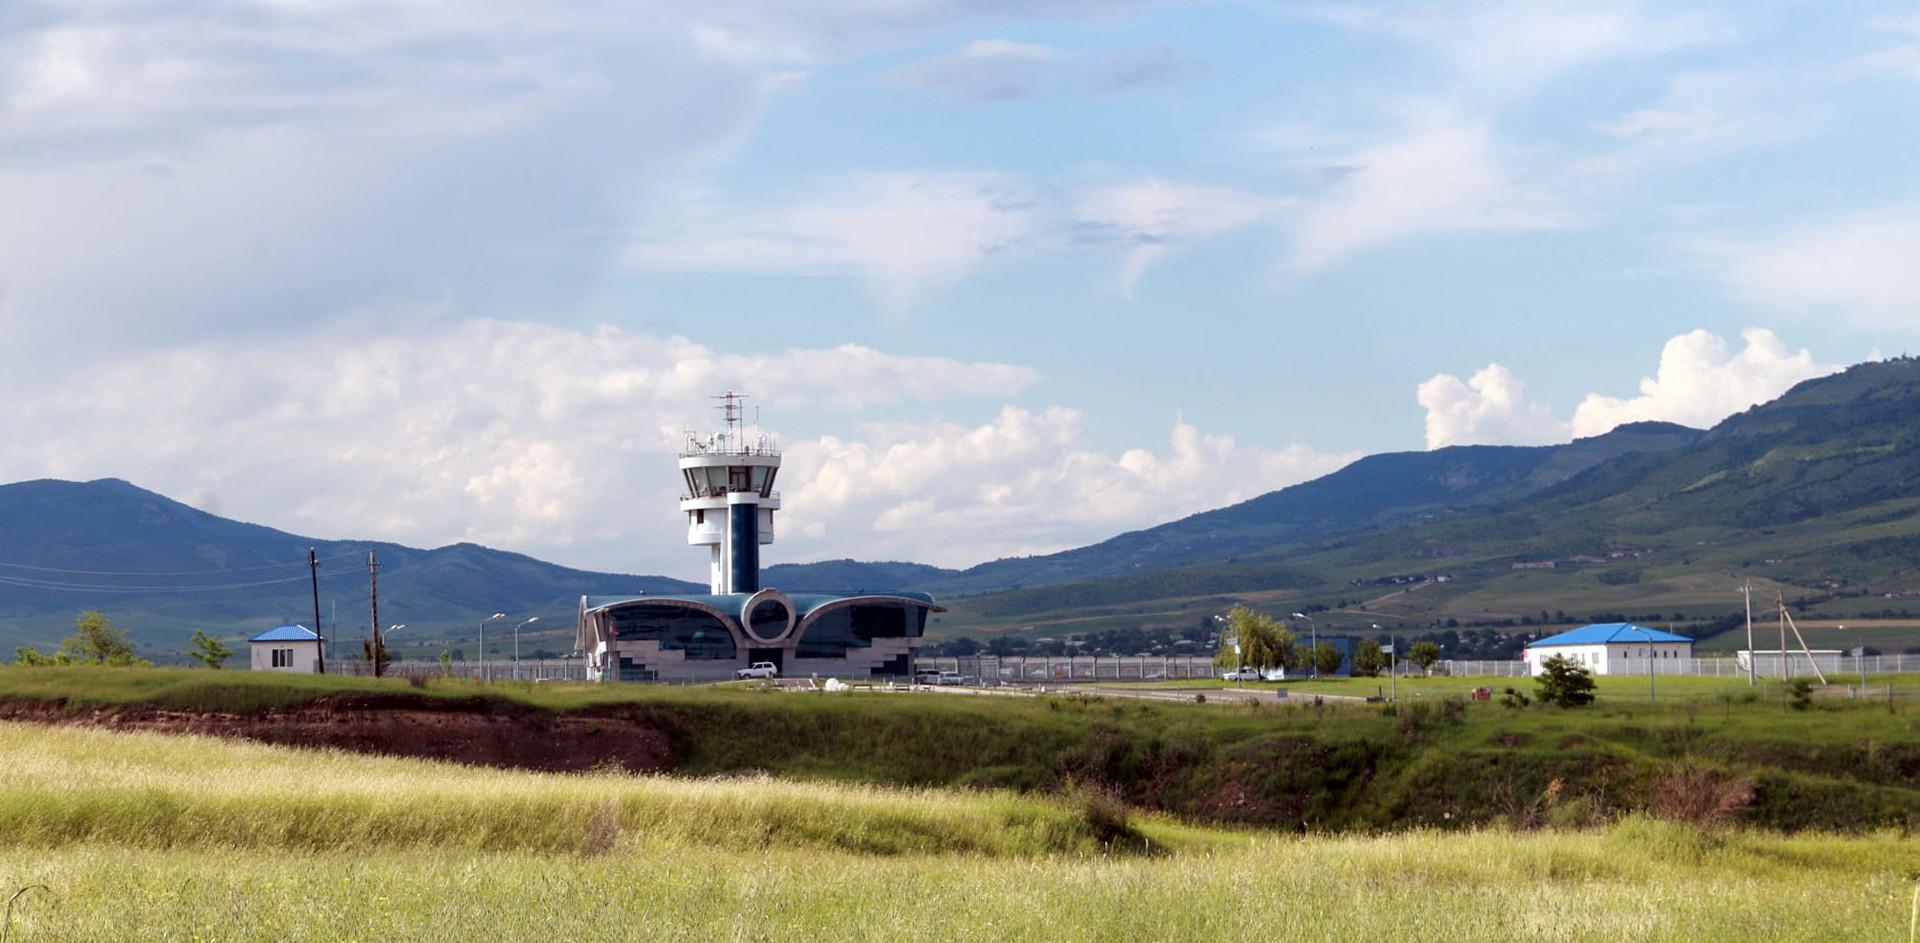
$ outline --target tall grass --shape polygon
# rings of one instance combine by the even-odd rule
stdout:
[[[329,852],[295,857],[258,850],[145,850],[95,843],[44,851],[0,847],[0,884],[47,882],[58,896],[30,895],[16,920],[19,940],[307,941],[926,940],[1039,941],[1223,940],[1663,941],[1905,939],[1908,884],[1898,871],[1910,858],[1898,839],[1734,838],[1706,848],[1650,822],[1605,831],[1553,836],[1488,833],[1412,833],[1386,838],[1256,839],[1222,850],[1160,858],[919,856],[877,857],[776,847],[761,850],[670,848],[607,855],[395,849],[374,854]]]

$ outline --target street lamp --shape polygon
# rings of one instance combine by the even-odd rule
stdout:
[[[538,616],[527,619],[514,627],[514,680],[518,680],[520,668],[519,639],[519,630],[525,626],[539,621]]]
[[[479,629],[479,672],[481,680],[488,680],[487,673],[486,655],[484,645],[484,626],[489,622],[506,618],[505,614],[497,612],[480,622]]]
[[[1317,625],[1311,617],[1301,612],[1295,612],[1291,615],[1296,619],[1301,619],[1309,622],[1311,643],[1310,649],[1311,653],[1310,664],[1313,679],[1317,679],[1318,673]]]

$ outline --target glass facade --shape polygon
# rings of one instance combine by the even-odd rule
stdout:
[[[616,640],[648,640],[660,642],[662,650],[682,650],[689,660],[723,660],[738,657],[732,635],[721,621],[710,613],[688,607],[644,604],[610,609],[606,614],[610,631]]]
[[[869,646],[874,638],[920,637],[924,630],[926,611],[920,607],[895,604],[867,604],[841,607],[821,614],[807,629],[799,641],[795,656],[802,658],[828,658],[843,657],[848,649]]]
[[[789,610],[785,605],[776,599],[768,599],[757,604],[750,613],[748,629],[755,638],[762,640],[770,640],[776,638],[785,632],[788,626]]]

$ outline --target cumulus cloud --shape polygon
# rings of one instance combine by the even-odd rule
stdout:
[[[1216,507],[1328,473],[1358,457],[1325,453],[1301,446],[1262,450],[1176,420],[1163,449],[1131,448],[1116,454],[1087,448],[1084,416],[1065,407],[1033,411],[1010,406],[985,424],[872,425],[855,438],[827,436],[790,445],[782,477],[787,498],[782,542],[795,535],[799,552],[849,552],[864,559],[900,557],[958,566],[1000,556],[1052,552]]]
[[[1036,375],[1022,366],[889,354],[854,345],[753,356],[728,355],[685,338],[644,335],[614,328],[583,331],[525,322],[469,321],[445,329],[404,331],[362,340],[336,333],[191,345],[100,363],[82,382],[44,389],[16,383],[0,391],[0,421],[14,442],[36,442],[35,448],[0,450],[0,479],[125,477],[165,493],[217,501],[225,513],[319,536],[384,538],[429,545],[471,539],[602,568],[696,570],[698,561],[677,556],[674,455],[684,427],[711,424],[709,394],[726,387],[746,389],[777,410],[829,411],[977,396],[1005,398],[1030,385]]]
[[[1774,398],[1801,381],[1836,372],[1840,367],[1816,362],[1808,349],[1793,351],[1770,330],[1749,327],[1740,334],[1746,345],[1736,353],[1723,338],[1700,329],[1670,339],[1663,348],[1655,377],[1641,379],[1639,396],[1624,399],[1591,393],[1576,407],[1571,426],[1575,437],[1598,435],[1627,422],[1653,420],[1673,422],[1698,428],[1709,427],[1729,415]]]
[[[1710,235],[1682,237],[1673,241],[1683,254],[1736,298],[1752,304],[1802,312],[1837,312],[1863,327],[1920,330],[1920,268],[1913,265],[1912,247],[1920,244],[1920,204],[1909,203],[1857,211],[1798,223],[1755,236]]]
[[[1417,386],[1416,400],[1426,412],[1425,432],[1428,449],[1459,445],[1486,444],[1531,445],[1566,441],[1568,425],[1554,417],[1548,407],[1525,400],[1524,383],[1509,369],[1496,363],[1477,371],[1466,382],[1451,374],[1438,374]]]
[[[1622,398],[1592,392],[1580,402],[1570,423],[1559,420],[1548,406],[1527,400],[1522,381],[1507,368],[1493,363],[1464,382],[1454,375],[1439,374],[1419,385],[1416,399],[1425,410],[1428,448],[1469,444],[1545,444],[1602,434],[1631,421],[1667,421],[1704,429],[1748,407],[1776,398],[1801,381],[1835,372],[1840,367],[1817,362],[1809,350],[1792,351],[1773,331],[1752,327],[1741,333],[1745,345],[1736,353],[1723,338],[1701,329],[1673,337],[1663,346],[1655,376],[1641,379],[1638,396]]]

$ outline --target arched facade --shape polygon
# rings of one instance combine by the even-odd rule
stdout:
[[[924,633],[929,613],[944,611],[923,594],[882,594],[850,596],[807,594],[790,595],[767,588],[751,594],[688,596],[582,597],[577,645],[588,654],[590,668],[603,680],[688,682],[729,679],[736,670],[758,661],[773,661],[785,676],[814,675],[847,679],[911,676],[913,652]]]

